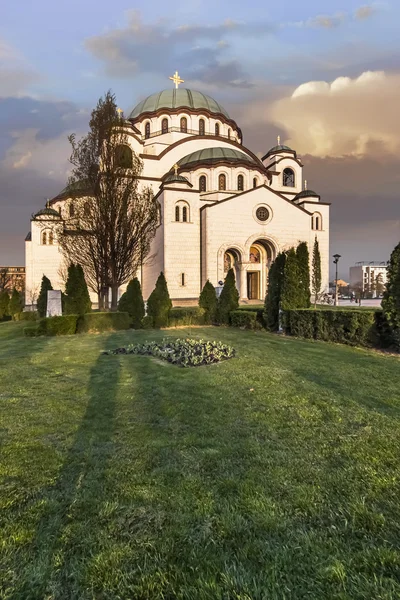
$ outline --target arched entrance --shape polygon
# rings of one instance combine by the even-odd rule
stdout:
[[[241,289],[246,293],[245,298],[254,301],[264,301],[268,283],[268,275],[269,269],[275,257],[275,249],[268,240],[258,239],[251,243],[248,254],[248,259],[246,262],[246,290]]]
[[[233,248],[228,248],[224,253],[224,280],[226,276],[229,269],[233,268],[235,276],[236,284],[238,290],[240,293],[242,263],[241,256],[239,251]]]

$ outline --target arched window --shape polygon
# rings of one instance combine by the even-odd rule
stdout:
[[[205,192],[207,188],[207,182],[205,174],[199,177],[199,188],[200,192]]]
[[[74,217],[75,213],[75,208],[73,204],[71,203],[69,206],[69,217]]]
[[[199,135],[204,136],[205,134],[205,123],[204,119],[200,119],[199,122]]]
[[[254,177],[253,180],[253,188],[256,188],[258,184],[258,182],[257,177]]]
[[[165,117],[162,121],[162,134],[168,133],[168,119],[166,118]]]
[[[237,188],[239,191],[243,191],[244,189],[244,179],[243,175],[239,174],[237,180]]]
[[[179,222],[180,220],[180,209],[179,205],[176,205],[175,208],[175,221]]]
[[[175,221],[178,222],[190,222],[190,208],[187,202],[186,202],[182,200],[177,202],[175,206]]]
[[[283,186],[290,187],[294,187],[295,185],[295,176],[294,171],[290,168],[285,168],[283,172]]]
[[[226,190],[226,178],[225,174],[220,174],[218,178],[218,189],[221,190]]]
[[[320,213],[314,213],[312,216],[312,229],[315,230],[322,230],[322,217]]]
[[[187,118],[185,117],[181,117],[180,122],[180,131],[184,133],[187,133]]]
[[[229,127],[228,132],[228,139],[231,139],[231,130]]]
[[[132,151],[130,147],[125,144],[120,144],[115,150],[115,163],[117,167],[124,168],[132,168],[133,160]]]
[[[187,207],[185,206],[183,206],[182,211],[182,220],[183,222],[187,222],[188,220]]]
[[[53,231],[49,231],[48,238],[48,243],[49,245],[53,245],[54,241],[54,236]]]
[[[217,136],[217,138],[220,134],[220,127],[219,123],[216,123],[215,126],[215,136]]]
[[[150,137],[150,122],[146,122],[145,127],[145,139],[151,138]]]
[[[47,233],[48,232],[44,231],[43,230],[41,238],[41,242],[43,245],[47,245]]]
[[[83,209],[84,216],[86,216],[86,217],[90,215],[90,206],[89,202],[85,202]]]
[[[181,285],[184,286],[185,286],[185,273],[182,273],[181,276]]]

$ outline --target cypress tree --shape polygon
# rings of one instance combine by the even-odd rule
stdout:
[[[321,258],[319,249],[319,245],[318,240],[316,235],[315,238],[313,250],[312,265],[312,290],[314,297],[314,308],[315,308],[321,292],[322,279],[321,270]]]
[[[125,293],[121,297],[119,301],[118,310],[121,312],[128,312],[132,320],[132,324],[135,329],[139,329],[142,324],[142,320],[145,315],[145,308],[140,283],[138,279],[134,278],[128,285]]]
[[[20,314],[18,313],[22,312],[23,306],[22,298],[20,293],[14,288],[12,294],[9,304],[8,311],[9,315],[11,315],[15,320],[15,315]]]
[[[147,313],[153,320],[153,326],[158,328],[161,327],[167,327],[169,320],[169,313],[172,307],[172,303],[169,294],[166,280],[162,271],[157,280],[155,288],[148,299],[147,306]]]
[[[49,290],[53,290],[50,280],[43,274],[41,285],[41,287],[37,302],[37,310],[40,317],[46,317],[47,303],[47,293]]]
[[[283,310],[297,309],[301,301],[301,296],[299,292],[299,271],[297,258],[295,249],[291,247],[287,253],[284,272],[284,277],[281,298],[281,306]]]
[[[9,304],[10,300],[8,292],[5,288],[0,293],[0,320],[9,315]]]
[[[297,247],[296,252],[297,261],[299,273],[299,279],[298,283],[299,289],[299,298],[300,302],[298,308],[310,308],[310,278],[309,255],[308,246],[306,242],[300,242]]]
[[[268,278],[268,287],[264,305],[264,320],[268,329],[271,331],[277,331],[279,328],[279,313],[284,276],[285,265],[286,261],[286,253],[283,252],[278,254],[269,271]]]
[[[239,306],[239,293],[236,287],[234,271],[230,268],[225,279],[223,288],[217,304],[217,319],[220,324],[229,324],[230,316],[230,312],[236,310]]]
[[[217,302],[216,291],[213,285],[207,280],[201,292],[199,299],[199,306],[205,310],[205,323],[212,323],[215,321],[217,308]]]
[[[78,314],[80,315],[85,314],[91,311],[91,301],[84,275],[81,265],[70,264],[68,268],[68,274],[65,291],[66,296],[65,299],[65,314]]]
[[[400,242],[394,249],[391,254],[388,266],[386,290],[383,297],[382,304],[383,311],[392,333],[393,340],[396,346],[400,347]]]

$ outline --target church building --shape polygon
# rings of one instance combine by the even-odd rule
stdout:
[[[145,301],[152,291],[160,271],[164,272],[173,304],[177,306],[196,304],[201,290],[207,279],[217,288],[223,281],[229,268],[233,266],[241,302],[263,302],[266,292],[269,268],[278,253],[305,240],[308,244],[311,258],[314,240],[318,238],[321,255],[322,290],[328,290],[329,252],[329,204],[322,202],[318,194],[309,189],[303,179],[303,165],[295,150],[280,143],[269,149],[261,159],[243,144],[242,131],[232,116],[214,99],[198,91],[177,87],[183,82],[175,72],[173,79],[176,87],[150,95],[136,106],[124,121],[130,146],[123,149],[125,160],[135,153],[143,160],[142,186],[151,186],[160,207],[160,220],[149,254],[138,274]],[[26,239],[26,304],[33,304],[43,275],[47,276],[55,289],[63,289],[63,258],[57,244],[56,228],[74,217],[74,204],[78,195],[67,187],[31,218],[31,230]],[[93,293],[93,303],[98,300]]]

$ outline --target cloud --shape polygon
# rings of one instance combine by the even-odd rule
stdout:
[[[306,20],[282,24],[282,27],[291,26],[299,28],[315,28],[334,29],[352,20],[361,21],[368,19],[381,8],[381,5],[377,3],[361,6],[354,11],[354,13],[340,12],[332,15],[322,14],[310,18]]]
[[[362,6],[357,9],[356,10],[354,14],[355,18],[359,20],[363,20],[367,19],[373,15],[375,13],[376,9],[371,5],[365,5],[363,6]]]
[[[278,100],[270,106],[264,118],[285,129],[288,136],[287,142],[303,154],[307,153],[317,156],[369,155],[382,151],[389,154],[398,155],[400,148],[400,124],[397,116],[400,99],[400,74],[388,74],[382,72],[364,72],[358,78],[340,77],[329,83],[325,81],[310,81],[299,86],[288,96]]]
[[[244,23],[228,19],[218,25],[182,25],[173,27],[165,21],[150,25],[144,23],[138,11],[127,11],[127,26],[86,39],[85,45],[89,52],[103,63],[106,74],[110,77],[127,78],[139,73],[165,74],[175,69],[177,62],[188,78],[211,84],[218,81],[219,86],[234,87],[243,87],[249,85],[248,77],[238,60],[231,56],[229,39],[248,37],[253,39],[271,33],[275,28],[269,23]]]
[[[30,67],[22,56],[12,47],[0,38],[0,97],[15,96],[20,96],[28,89],[30,84],[40,80],[41,76]]]

